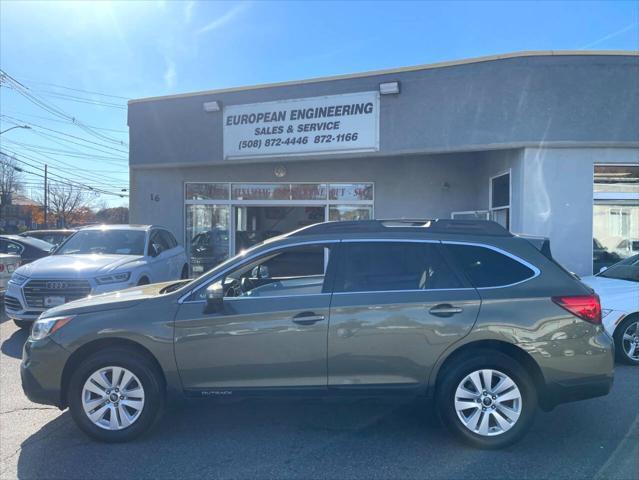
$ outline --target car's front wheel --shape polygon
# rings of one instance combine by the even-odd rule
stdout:
[[[616,356],[619,360],[630,365],[639,365],[639,315],[626,318],[616,329],[614,335]]]
[[[107,442],[122,442],[131,440],[144,432],[152,425],[163,405],[163,393],[162,382],[157,369],[149,359],[132,349],[110,349],[97,353],[84,360],[72,375],[69,385],[68,400],[70,411],[76,423],[83,431],[96,440]]]
[[[441,417],[456,435],[467,443],[480,448],[502,448],[519,440],[530,427],[537,407],[537,396],[534,384],[525,369],[514,359],[498,352],[477,352],[472,355],[461,358],[444,373],[444,377],[438,388],[438,406]]]

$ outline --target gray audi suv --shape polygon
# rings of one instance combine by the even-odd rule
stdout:
[[[413,221],[372,221],[319,223],[267,241],[245,251],[194,280],[147,285],[79,300],[48,310],[35,323],[24,349],[21,371],[24,391],[33,401],[69,409],[78,426],[91,437],[107,442],[128,441],[149,428],[167,403],[186,397],[215,398],[252,394],[363,395],[411,395],[432,403],[455,435],[477,447],[498,448],[518,440],[530,426],[538,406],[547,411],[560,403],[608,394],[613,380],[613,341],[602,329],[600,303],[595,293],[552,259],[547,243],[514,236],[496,223],[484,221],[427,220]]]

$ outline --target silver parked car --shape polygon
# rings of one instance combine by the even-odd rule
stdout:
[[[19,327],[28,327],[43,311],[87,296],[124,289],[133,286],[186,278],[189,270],[185,252],[168,229],[159,226],[141,225],[101,225],[82,228],[57,247],[51,255],[17,269],[9,282],[5,299],[5,312]]]

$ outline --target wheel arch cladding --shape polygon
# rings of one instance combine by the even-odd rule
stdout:
[[[134,341],[120,338],[102,338],[90,342],[77,349],[69,358],[64,366],[61,383],[61,408],[68,406],[67,395],[68,388],[71,377],[77,366],[88,357],[102,350],[109,349],[120,349],[132,351],[149,360],[158,374],[161,381],[161,388],[166,391],[167,382],[163,371],[159,363],[153,354],[144,346]]]
[[[496,340],[480,340],[463,345],[451,352],[445,359],[435,373],[434,385],[437,390],[448,369],[463,357],[484,352],[498,352],[512,358],[517,362],[529,373],[537,391],[540,404],[543,406],[546,389],[546,382],[541,369],[537,363],[529,353],[517,346],[507,342]]]

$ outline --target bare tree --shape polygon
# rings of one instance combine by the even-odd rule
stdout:
[[[11,194],[20,192],[22,189],[22,175],[16,164],[16,159],[0,153],[0,204],[11,204]]]
[[[90,211],[88,198],[84,190],[74,185],[57,183],[50,183],[48,200],[49,204],[49,210],[58,222],[62,228],[64,228],[74,223],[84,221],[88,211]]]

